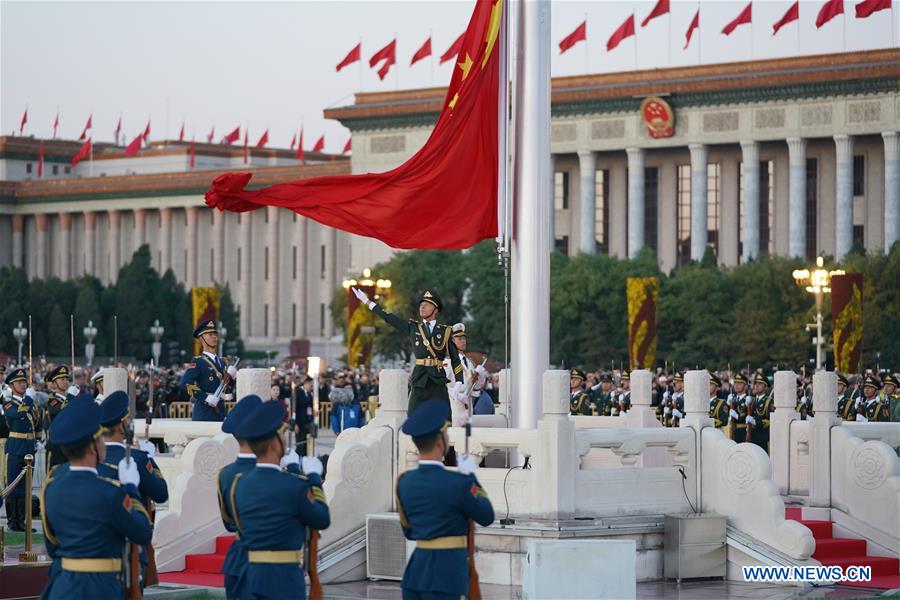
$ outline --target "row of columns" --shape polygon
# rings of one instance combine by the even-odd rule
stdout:
[[[853,136],[840,134],[833,136],[836,156],[835,181],[835,256],[839,260],[849,252],[853,239]],[[802,138],[788,138],[789,168],[789,257],[804,257],[806,253],[806,177],[806,158],[807,140]],[[759,141],[740,141],[743,169],[743,261],[759,256],[760,192]],[[708,147],[703,144],[690,144],[691,172],[691,260],[701,260],[708,244]],[[900,236],[900,137],[896,131],[882,133],[884,145],[884,246],[887,251]],[[645,149],[626,148],[628,167],[628,207],[627,252],[629,258],[633,258],[645,244],[644,234],[645,228],[644,173]],[[595,252],[596,169],[597,153],[593,151],[579,151],[580,189],[580,232],[579,250],[587,255]]]

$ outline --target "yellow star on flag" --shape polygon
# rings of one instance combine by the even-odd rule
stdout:
[[[450,109],[454,109],[457,102],[458,102],[459,98],[459,93],[456,93],[453,98],[449,103],[449,107]]]
[[[473,64],[473,60],[471,58],[468,53],[466,53],[464,61],[458,63],[459,68],[461,68],[463,73],[462,80],[464,81],[467,77]]]
[[[502,0],[499,0],[492,6],[490,20],[485,39],[486,47],[483,57],[482,64],[482,68],[484,68],[489,59],[498,37],[501,23],[502,11],[503,5]]]

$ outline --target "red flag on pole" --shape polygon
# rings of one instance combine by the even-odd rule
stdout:
[[[360,60],[361,58],[361,43],[358,43],[346,56],[336,67],[336,71],[339,72],[345,67]]]
[[[722,34],[729,35],[740,25],[744,24],[748,24],[752,22],[752,1],[747,4],[747,5],[739,14],[736,18],[727,24],[722,30]]]
[[[347,142],[346,142],[342,153],[345,154],[349,152],[351,152],[352,148],[352,137],[348,138]]]
[[[38,178],[42,178],[43,173],[44,153],[43,140],[40,143],[39,149],[38,166],[37,170]]]
[[[670,4],[669,0],[658,0],[657,3],[652,10],[642,22],[641,27],[645,27],[654,18],[661,16],[670,12]]]
[[[374,68],[377,63],[384,61],[384,62],[377,72],[380,79],[383,80],[392,65],[396,64],[396,38],[372,56],[369,61],[370,67]]]
[[[59,124],[59,117],[58,112],[57,112],[53,125],[53,139],[55,139],[57,135],[57,132]]]
[[[791,22],[799,20],[799,0],[792,4],[781,18],[777,22],[773,24],[773,36],[785,25]]]
[[[23,114],[20,125],[20,135],[22,135],[24,128],[24,127],[28,120],[28,112],[27,108],[26,108]]]
[[[296,158],[305,164],[305,158],[303,146],[303,129],[301,128],[298,139]]]
[[[251,182],[252,173],[226,173],[216,178],[206,196],[206,205],[223,210],[246,212],[270,205],[286,208],[326,225],[359,235],[376,238],[395,248],[444,249],[461,249],[497,235],[499,60],[503,40],[499,39],[502,3],[497,0],[476,2],[459,54],[469,59],[455,64],[440,115],[426,143],[402,165],[387,172],[302,179],[254,190],[243,189]],[[453,197],[455,202],[447,203],[446,197]]]
[[[73,157],[70,163],[70,166],[74,167],[82,160],[86,158],[91,154],[92,138],[89,137],[82,146],[79,150]]]
[[[866,18],[875,12],[891,9],[891,0],[863,0],[855,5],[855,10],[856,18]]]
[[[260,138],[256,146],[258,148],[264,148],[268,142],[270,140],[269,139],[268,128]]]
[[[88,119],[85,125],[84,129],[79,138],[79,140],[84,140],[87,136],[87,132],[92,129],[92,114],[91,114]]]
[[[694,30],[699,27],[699,16],[700,12],[699,8],[698,8],[692,20],[686,33],[686,42],[684,47],[685,49],[689,46]]]
[[[564,53],[578,43],[578,42],[586,40],[586,19],[571,33],[564,38],[559,42],[560,54]]]
[[[249,128],[247,128],[244,134],[243,157],[244,164],[248,164],[249,160],[249,156],[248,139]]]
[[[122,125],[122,120],[121,115],[118,120],[116,128],[114,132],[114,141],[116,145],[118,145],[121,133]]]
[[[125,156],[129,156],[130,157],[136,155],[140,149],[144,138],[143,134],[139,134],[127,145],[124,151]]]
[[[439,64],[442,64],[450,60],[454,60],[458,55],[462,47],[463,42],[465,33],[461,34],[440,58]]]
[[[324,149],[324,134],[320,136],[320,137],[315,144],[311,151],[312,152],[322,152]]]
[[[632,14],[624,21],[610,37],[607,43],[607,50],[610,51],[617,47],[623,40],[635,35],[634,15]]]
[[[179,142],[183,142],[184,141],[185,129],[185,125],[184,120],[183,122],[180,129],[179,136]]]
[[[290,144],[290,148],[292,151],[295,147],[297,139],[297,135],[298,134],[294,133]]]
[[[836,16],[844,13],[844,9],[843,0],[828,0],[821,8],[816,19],[816,27],[820,28],[825,24]]]
[[[142,135],[143,140],[145,143],[148,139],[150,132],[151,128],[151,124],[149,119],[148,122]]]
[[[431,38],[430,36],[424,43],[416,52],[413,56],[411,60],[410,66],[414,65],[418,61],[432,55]]]
[[[240,139],[240,125],[224,137],[224,144],[232,144]]]
[[[192,171],[195,167],[196,163],[195,154],[195,143],[193,137],[190,144],[189,155],[189,166]]]
[[[214,139],[215,127],[215,125],[213,125],[207,137],[207,143],[212,143]]]

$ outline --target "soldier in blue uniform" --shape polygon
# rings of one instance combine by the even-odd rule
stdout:
[[[398,479],[396,489],[398,509],[404,534],[408,539],[416,541],[416,548],[407,565],[402,582],[404,600],[436,600],[462,597],[469,594],[467,538],[472,520],[483,526],[489,526],[494,520],[493,506],[474,475],[477,468],[474,458],[464,454],[460,457],[458,472],[446,469],[442,461],[449,447],[446,429],[449,425],[449,410],[440,398],[424,402],[403,424],[402,431],[411,436],[419,452],[418,468],[404,472]]]
[[[230,488],[237,474],[246,474],[256,466],[256,457],[246,440],[235,436],[240,448],[236,461],[222,468],[218,476],[218,499],[221,518],[226,529],[231,532],[237,532],[230,502]],[[236,538],[228,550],[222,568],[225,586],[226,596],[229,600],[237,598],[237,585],[247,566],[247,553],[240,536],[236,534]],[[261,405],[262,401],[257,395],[249,395],[239,400],[235,406],[229,413],[222,425],[223,432],[234,435],[237,427],[241,424],[248,414]]]
[[[247,567],[238,585],[237,597],[249,600],[306,598],[302,550],[307,534],[307,527],[320,531],[330,526],[330,515],[321,486],[322,463],[316,457],[302,457],[303,476],[296,472],[301,460],[293,449],[287,452],[288,447],[283,435],[287,425],[283,420],[284,408],[280,402],[269,401],[262,403],[243,419],[234,432],[237,437],[246,440],[257,459],[256,467],[245,474],[236,473],[229,492],[229,501],[237,531],[247,552]]]
[[[38,411],[33,400],[33,391],[29,388],[25,371],[19,367],[10,371],[4,382],[12,388],[9,397],[4,400],[3,411],[9,431],[4,453],[6,478],[5,488],[15,479],[25,466],[25,455],[34,456],[37,448],[36,435],[39,430],[39,420]],[[25,501],[26,492],[24,479],[12,491],[8,497],[6,506],[8,526],[11,531],[25,531]]]
[[[86,600],[122,598],[124,594],[121,573],[126,540],[139,544],[148,544],[152,537],[153,529],[146,511],[138,499],[139,470],[136,461],[119,461],[115,480],[98,475],[97,464],[106,459],[106,446],[99,440],[102,430],[100,423],[101,408],[90,399],[78,398],[54,420],[50,430],[51,440],[61,447],[70,464],[53,468],[41,493],[42,516],[47,552],[54,560],[49,581],[42,594],[42,599]]]
[[[50,371],[46,379],[48,386],[48,401],[43,420],[43,429],[46,435],[54,420],[78,394],[78,387],[70,385],[71,380],[70,369],[65,365],[61,365]],[[65,457],[58,445],[47,442],[47,468],[48,472],[55,466],[65,462]]]
[[[222,421],[225,413],[225,407],[216,393],[224,377],[234,381],[236,377],[236,368],[225,363],[216,353],[218,349],[218,332],[214,320],[205,320],[198,324],[193,333],[194,338],[200,341],[202,349],[201,354],[193,358],[191,363],[183,375],[181,381],[182,392],[193,402],[192,421]]]

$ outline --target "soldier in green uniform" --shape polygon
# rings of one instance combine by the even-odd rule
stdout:
[[[715,373],[711,373],[709,384],[709,417],[714,420],[714,426],[718,429],[723,430],[728,423],[729,417],[729,410],[727,400],[723,398],[718,397],[718,391],[721,386],[721,380]]]
[[[898,394],[898,388],[900,388],[900,379],[896,374],[890,373],[884,377],[884,393],[886,397],[886,402],[889,406],[890,422],[900,422],[900,394]]]
[[[770,415],[774,408],[772,395],[768,390],[768,381],[762,372],[756,372],[753,381],[753,393],[746,421],[750,429],[750,441],[759,446],[768,453],[768,448],[770,433]]]
[[[796,393],[797,399],[795,407],[795,411],[800,415],[800,420],[806,420],[814,416],[811,394],[806,394],[806,386],[802,377],[797,377],[797,389]]]
[[[62,365],[51,370],[47,377],[48,389],[48,400],[46,409],[44,413],[43,426],[45,439],[49,438],[49,430],[54,420],[78,394],[78,388],[70,384],[70,370],[68,366]],[[48,443],[47,448],[47,473],[56,465],[66,462],[66,458],[58,444]]]
[[[843,374],[837,373],[837,393],[838,395],[837,410],[838,415],[845,421],[851,421],[855,420],[855,404],[847,377]]]
[[[592,413],[590,401],[587,394],[583,389],[583,384],[586,378],[584,372],[574,368],[570,370],[570,415],[591,415]]]
[[[729,416],[728,437],[733,440],[739,443],[748,441],[746,429],[747,429],[746,421],[748,405],[751,398],[748,393],[749,383],[749,379],[747,375],[742,372],[738,372],[734,376],[733,392],[728,396]]]
[[[607,373],[600,374],[600,382],[596,389],[592,388],[589,397],[593,406],[592,410],[593,414],[608,416],[610,413],[612,400],[614,394],[613,383],[611,375]]]
[[[865,398],[864,404],[859,408],[856,417],[857,421],[882,422],[890,421],[889,402],[881,391],[881,381],[874,375],[869,374],[865,377],[863,391]]]
[[[630,410],[630,373],[625,372],[621,375],[620,380],[621,390],[616,393],[615,399],[610,411],[611,416],[622,416]]]
[[[440,297],[432,290],[426,290],[418,297],[420,321],[402,318],[386,311],[358,288],[352,288],[354,294],[361,303],[397,330],[409,336],[415,358],[415,365],[411,377],[411,390],[408,403],[408,411],[410,415],[418,405],[431,398],[439,398],[447,402],[449,411],[449,394],[459,395],[463,387],[463,369],[456,346],[450,342],[452,334],[451,326],[437,323],[438,316],[443,307]],[[455,380],[449,391],[443,366],[443,361],[449,355]]]

